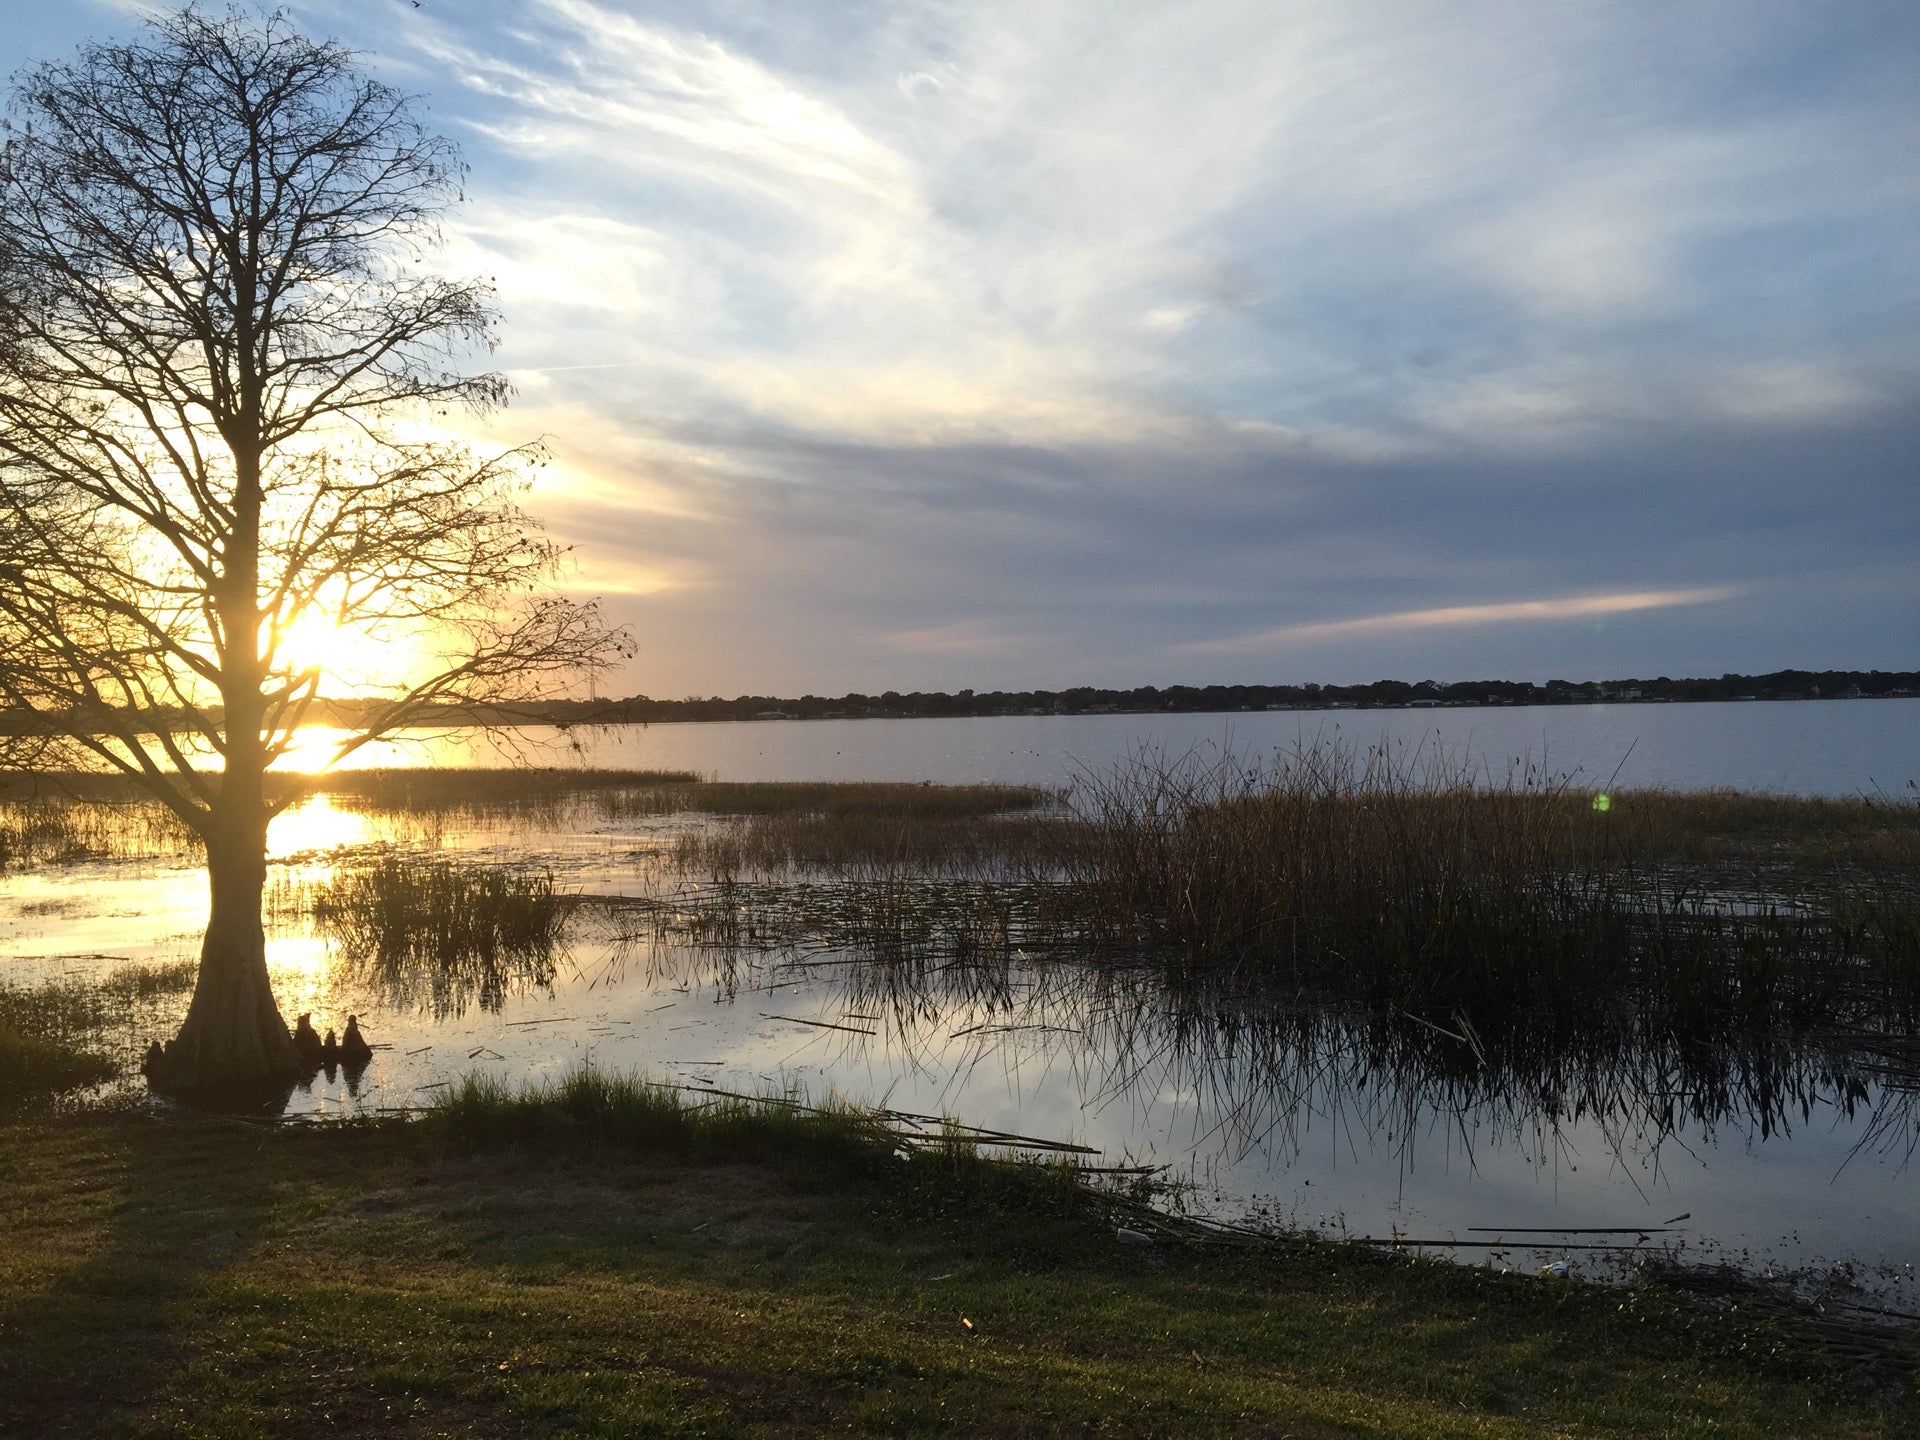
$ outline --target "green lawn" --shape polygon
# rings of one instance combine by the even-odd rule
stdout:
[[[1672,1435],[1920,1435],[1906,1364],[1843,1365],[1786,1323],[1651,1290],[1624,1292],[1373,1258],[1337,1248],[1276,1246],[1256,1252],[1118,1244],[1101,1209],[1045,1175],[923,1157],[908,1163],[836,1153],[726,1162],[578,1137],[530,1146],[484,1142],[449,1120],[309,1129],[97,1116],[0,1128],[0,1435],[723,1435],[865,1433],[1379,1436]]]

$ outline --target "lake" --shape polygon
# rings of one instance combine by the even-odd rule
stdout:
[[[1332,1010],[1303,1018],[1035,959],[992,970],[928,966],[907,982],[844,945],[724,952],[626,922],[619,907],[578,912],[551,973],[509,981],[492,994],[420,991],[350,973],[310,922],[281,918],[269,945],[282,1011],[336,1027],[357,1012],[379,1054],[357,1083],[326,1074],[293,1093],[290,1111],[324,1116],[415,1107],[470,1070],[521,1080],[555,1076],[584,1061],[699,1089],[794,1091],[1094,1147],[1109,1164],[1153,1164],[1186,1186],[1181,1202],[1221,1215],[1408,1242],[1475,1263],[1530,1267],[1556,1258],[1603,1276],[1634,1257],[1599,1242],[1822,1277],[1844,1265],[1880,1299],[1914,1309],[1920,1228],[1915,1169],[1920,1113],[1911,1081],[1863,1069],[1849,1056],[1751,1043],[1703,1061],[1653,1037],[1618,1035],[1596,1014],[1593,1041],[1519,1072],[1477,1073],[1443,1016],[1426,1031]],[[1063,787],[1141,751],[1257,756],[1317,737],[1469,757],[1496,780],[1525,760],[1594,788],[1735,786],[1814,795],[1903,794],[1920,770],[1920,700],[1599,707],[669,725],[527,739],[533,763],[693,770],[724,779],[999,781]],[[561,892],[618,899],[659,894],[659,857],[700,815],[609,818],[582,807],[514,823],[448,823],[423,836],[318,798],[274,823],[275,878],[289,885],[324,880],[345,858],[392,839],[409,852],[550,873]],[[195,866],[158,862],[61,864],[0,879],[0,983],[24,984],[191,958],[205,917],[204,876]],[[369,762],[500,763],[493,742],[417,739]],[[1595,1226],[1630,1231],[1623,1242],[1574,1233]]]
[[[524,749],[477,737],[455,740],[427,736],[359,751],[350,762],[357,766],[515,763],[688,770],[726,780],[891,780],[1067,786],[1086,771],[1103,771],[1147,748],[1173,756],[1194,752],[1254,759],[1319,738],[1340,737],[1363,749],[1385,743],[1399,753],[1434,752],[1473,763],[1500,781],[1515,764],[1532,762],[1579,785],[1679,789],[1731,788],[1826,796],[1909,794],[1920,779],[1920,698],[1880,700],[1595,705],[1164,715],[1014,716],[939,719],[776,721],[607,727],[570,733],[531,729],[519,733]],[[306,754],[322,753],[325,732],[315,732]]]

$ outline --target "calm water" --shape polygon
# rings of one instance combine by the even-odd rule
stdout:
[[[903,988],[844,953],[728,961],[651,941],[615,913],[581,915],[549,984],[520,987],[493,1010],[468,997],[439,1012],[348,973],[304,924],[274,933],[270,954],[283,1011],[337,1027],[354,1010],[380,1051],[357,1087],[323,1077],[293,1095],[293,1110],[331,1114],[420,1105],[440,1086],[476,1069],[518,1079],[557,1075],[584,1060],[681,1084],[755,1092],[788,1087],[1096,1147],[1108,1161],[1166,1165],[1206,1208],[1357,1235],[1479,1242],[1539,1227],[1673,1226],[1653,1241],[1763,1269],[1859,1264],[1893,1303],[1920,1310],[1911,1266],[1920,1262],[1920,1109],[1902,1082],[1858,1084],[1821,1057],[1742,1053],[1706,1079],[1629,1045],[1520,1082],[1383,1056],[1349,1016],[1290,1029],[1242,1012],[1200,1012],[1153,989],[1036,962],[992,978],[939,972]],[[1435,746],[1474,756],[1497,776],[1518,756],[1602,784],[1751,787],[1839,795],[1895,789],[1920,772],[1920,701],[1203,716],[764,723],[620,729],[532,757],[545,762],[694,769],[726,779],[915,779],[1063,784],[1148,746],[1172,753],[1223,746],[1242,758],[1335,731],[1357,745]],[[0,878],[0,984],[192,957],[206,910],[203,873],[159,864],[83,864]],[[431,846],[475,860],[551,868],[561,889],[592,895],[646,894],[659,881],[650,859],[691,816],[600,822],[575,817],[539,831],[480,828],[434,835]],[[276,876],[324,879],[335,854],[383,838],[379,825],[319,800],[275,822]],[[1608,1261],[1569,1235],[1456,1252],[1465,1260],[1521,1266],[1566,1255],[1597,1274]],[[407,760],[498,762],[485,747],[403,749]]]
[[[610,727],[567,736],[529,730],[533,746],[520,754],[535,763],[690,770],[724,780],[928,780],[940,783],[999,782],[1064,787],[1085,771],[1103,771],[1147,748],[1170,755],[1230,753],[1249,760],[1317,738],[1338,737],[1363,749],[1385,743],[1401,754],[1435,753],[1476,765],[1499,781],[1516,763],[1531,762],[1583,784],[1692,789],[1724,787],[1831,796],[1902,792],[1920,779],[1920,699],[1617,705],[1168,715],[1054,716],[900,720],[784,721]],[[362,750],[354,765],[512,763],[516,757],[483,738],[460,742],[432,739]]]

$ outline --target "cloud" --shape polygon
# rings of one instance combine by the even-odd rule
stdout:
[[[1184,643],[1175,649],[1194,654],[1223,654],[1265,650],[1291,644],[1403,634],[1407,632],[1502,624],[1576,620],[1672,607],[1708,604],[1736,598],[1743,593],[1743,586],[1719,586],[1657,591],[1635,591],[1471,605],[1459,605],[1373,615],[1342,620],[1283,625],[1244,635]]]
[[[973,619],[924,628],[889,632],[883,637],[886,643],[898,650],[920,655],[925,654],[978,657],[992,657],[1006,654],[1016,647],[1017,639]]]
[[[545,433],[556,455],[531,503],[650,644],[627,684],[656,692],[1196,681],[1310,660],[1320,673],[1531,673],[1838,662],[1920,665],[1920,611],[1900,576],[1920,536],[1911,458],[1920,444],[1920,172],[1908,162],[1920,124],[1920,15],[1758,0],[1742,10],[1515,7],[1500,20],[1419,4],[1270,8],[1223,0],[1130,10],[1004,3],[817,6],[710,0],[650,8],[603,0],[470,0],[460,6],[293,0],[302,24],[352,43],[462,142],[472,170],[443,264],[496,279],[505,316],[498,355],[520,398],[477,432],[504,442]]]

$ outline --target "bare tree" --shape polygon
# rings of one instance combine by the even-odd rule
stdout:
[[[12,713],[3,763],[114,769],[152,793],[204,839],[212,900],[195,995],[162,1077],[180,1089],[251,1087],[292,1073],[296,1054],[268,983],[261,912],[268,821],[302,791],[266,777],[324,696],[322,673],[288,644],[295,624],[316,613],[377,640],[412,635],[419,650],[340,743],[334,760],[445,702],[522,701],[550,693],[627,646],[596,614],[549,591],[560,552],[516,506],[533,450],[485,458],[446,438],[435,417],[499,406],[508,392],[500,375],[462,373],[462,357],[490,344],[495,317],[490,286],[433,271],[438,219],[458,196],[463,170],[451,142],[425,132],[409,98],[367,77],[344,48],[302,37],[284,16],[188,11],[154,22],[133,42],[85,46],[71,63],[46,63],[18,78],[0,169],[0,699]]]

